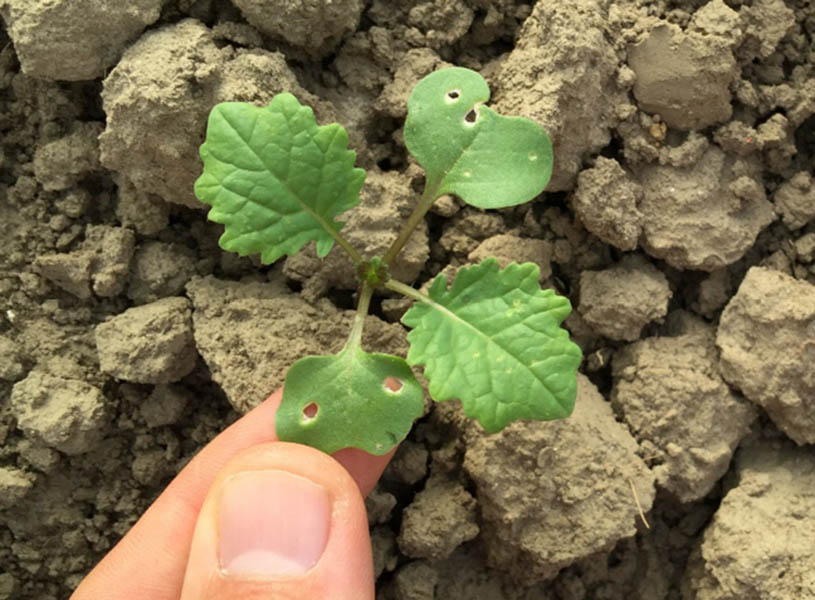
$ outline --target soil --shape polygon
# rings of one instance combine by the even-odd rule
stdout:
[[[379,600],[624,600],[815,599],[815,6],[807,0],[336,0],[332,2],[228,0],[0,0],[0,600],[62,600],[130,527],[177,471],[210,439],[280,385],[287,366],[304,354],[335,351],[344,341],[354,301],[353,269],[336,250],[321,264],[312,249],[269,266],[219,250],[219,232],[192,193],[208,111],[219,101],[264,102],[284,90],[313,106],[319,121],[344,123],[368,177],[361,205],[346,218],[348,238],[365,253],[381,253],[418,196],[423,175],[404,150],[401,133],[407,95],[417,80],[451,63],[478,70],[490,81],[496,110],[536,119],[551,133],[557,158],[550,188],[531,204],[485,213],[447,197],[438,203],[397,267],[400,279],[417,285],[487,256],[539,263],[542,283],[569,297],[575,309],[566,324],[585,353],[575,414],[559,423],[518,422],[491,436],[462,416],[458,403],[430,404],[368,501]],[[405,354],[404,300],[381,296],[366,327],[365,347]]]

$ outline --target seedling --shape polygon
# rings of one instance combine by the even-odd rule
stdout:
[[[460,398],[465,414],[478,420],[487,432],[497,432],[516,419],[553,420],[571,414],[576,394],[576,370],[583,356],[561,325],[572,309],[568,300],[540,287],[538,265],[512,263],[502,270],[495,259],[459,269],[451,288],[442,274],[432,282],[427,295],[389,276],[389,268],[435,200],[448,193],[477,208],[496,209],[530,201],[544,189],[552,173],[552,148],[546,132],[530,119],[501,116],[484,105],[491,95],[484,79],[474,71],[456,67],[436,71],[420,81],[410,95],[404,133],[406,148],[426,171],[425,189],[398,236],[382,257],[364,257],[340,234],[343,224],[334,219],[357,204],[366,173],[353,165],[357,154],[348,148],[348,135],[340,124],[318,126],[312,110],[288,93],[277,94],[265,108],[237,102],[216,104],[209,117],[206,140],[200,151],[205,169],[194,187],[198,199],[211,206],[208,219],[225,225],[220,247],[244,255],[258,253],[265,265],[299,251],[308,241],[315,241],[317,254],[324,258],[336,241],[356,265],[360,283],[357,310],[348,340],[339,354],[304,357],[288,371],[276,423],[279,439],[307,444],[329,453],[352,446],[377,455],[385,454],[404,438],[423,409],[423,392],[409,365],[422,365],[434,401]],[[385,288],[416,300],[401,320],[410,329],[408,358],[362,351],[361,341],[364,322],[374,290]]]

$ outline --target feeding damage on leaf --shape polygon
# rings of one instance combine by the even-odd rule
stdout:
[[[243,254],[259,253],[264,264],[297,252],[311,240],[322,258],[336,242],[354,261],[360,286],[357,311],[347,345],[336,355],[308,356],[296,361],[287,374],[275,424],[279,439],[307,444],[329,453],[352,446],[381,456],[405,437],[424,408],[424,393],[410,367],[423,366],[433,400],[461,399],[465,414],[478,420],[486,431],[495,433],[516,419],[558,420],[571,414],[576,394],[576,372],[583,356],[561,324],[572,309],[568,300],[538,286],[539,268],[531,262],[499,269],[496,259],[461,268],[449,289],[445,276],[435,278],[427,295],[390,277],[389,266],[437,198],[449,193],[480,209],[504,208],[532,200],[543,191],[552,173],[552,145],[544,129],[530,119],[501,116],[486,105],[491,95],[485,80],[475,71],[455,67],[433,72],[418,83],[409,97],[404,137],[408,151],[426,171],[426,188],[393,244],[382,257],[364,257],[343,238],[338,217],[358,203],[366,172],[354,166],[355,153],[347,148],[348,136],[340,124],[318,125],[310,108],[301,105],[292,94],[278,94],[265,108],[243,103],[221,103],[211,111],[205,144],[200,148],[205,170],[194,186],[197,197],[212,207],[208,218],[224,225],[221,247]],[[410,329],[408,359],[362,351],[362,330],[373,293],[385,287],[417,301],[401,320]]]

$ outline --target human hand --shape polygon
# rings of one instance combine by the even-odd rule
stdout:
[[[370,600],[374,598],[373,562],[363,497],[371,491],[393,453],[376,457],[355,449],[342,450],[331,457],[309,447],[277,441],[273,419],[281,398],[280,391],[221,433],[192,459],[120,542],[108,554],[79,585],[70,600],[202,600],[206,599],[343,600]]]

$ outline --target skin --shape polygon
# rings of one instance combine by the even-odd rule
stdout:
[[[81,583],[72,596],[72,600],[142,600],[196,600],[216,597],[222,600],[256,598],[313,600],[327,598],[366,600],[375,598],[370,542],[363,498],[370,492],[393,454],[376,457],[355,449],[343,449],[331,457],[311,448],[278,441],[275,433],[274,416],[283,393],[279,390],[262,404],[236,422],[219,435],[193,458],[125,536]],[[229,576],[219,570],[214,555],[213,533],[216,529],[217,499],[224,480],[239,473],[264,469],[281,470],[308,478],[326,488],[335,502],[327,548],[318,563],[304,575],[261,580]]]

